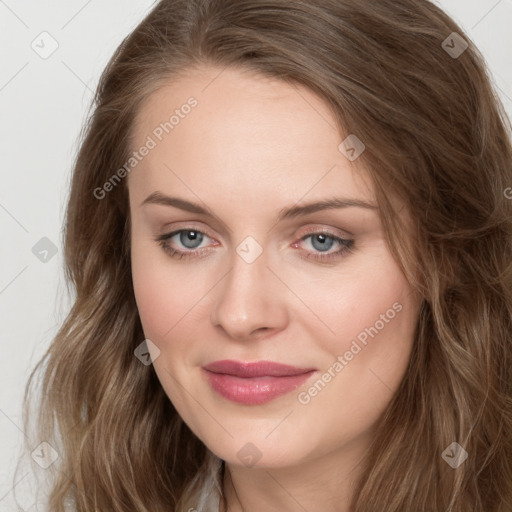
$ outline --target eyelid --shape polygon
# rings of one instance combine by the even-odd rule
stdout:
[[[328,227],[320,227],[317,225],[306,229],[300,236],[299,239],[301,239],[308,235],[322,233],[331,236],[338,237],[344,239],[349,239],[354,237],[354,235],[347,231],[343,231],[337,228]]]
[[[197,224],[193,221],[188,222],[184,221],[177,224],[173,223],[171,229],[168,224],[161,228],[160,233],[157,237],[166,237],[181,231],[191,230],[195,230],[202,233],[212,240],[217,240],[210,232],[208,228],[206,228],[202,225]]]

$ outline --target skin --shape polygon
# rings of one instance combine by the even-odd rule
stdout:
[[[337,147],[348,134],[340,135],[329,107],[310,90],[246,71],[201,67],[156,91],[140,109],[134,132],[134,148],[142,146],[150,133],[193,95],[199,104],[160,141],[128,176],[131,222],[133,287],[145,334],[161,351],[152,363],[164,390],[190,429],[228,466],[224,487],[229,512],[317,510],[347,512],[361,461],[379,419],[402,380],[409,362],[420,300],[393,259],[384,238],[378,210],[353,207],[330,209],[276,222],[281,208],[340,196],[375,204],[371,182],[357,159],[351,163]],[[250,361],[267,360],[319,370],[302,387],[263,405],[241,405],[216,394],[202,376],[201,366],[220,359]],[[374,324],[397,301],[403,308],[362,348],[308,404],[299,403],[298,392],[306,390],[350,347],[357,335]],[[168,241],[175,250],[203,252],[203,257],[173,258],[154,239],[162,234],[186,228],[205,232],[203,240],[189,240],[188,249],[179,234]],[[170,206],[140,203],[155,191],[201,204],[213,212],[211,216],[192,213]],[[342,246],[334,241],[324,252],[311,234],[323,230],[341,238],[354,239],[353,250],[327,262],[306,258],[337,252]],[[235,251],[248,235],[254,238],[264,252],[250,264]],[[249,442],[256,446],[262,456],[253,467],[246,465],[236,454]]]

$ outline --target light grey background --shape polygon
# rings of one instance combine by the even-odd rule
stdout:
[[[0,276],[1,345],[0,366],[0,511],[14,510],[12,477],[23,437],[21,414],[22,394],[29,372],[47,348],[69,308],[63,273],[61,231],[72,163],[77,149],[77,138],[101,72],[122,38],[134,28],[155,3],[151,0],[96,0],[40,1],[0,0],[0,46],[2,50],[2,65],[0,69],[0,145],[1,151],[0,226],[2,234]],[[438,4],[464,28],[486,58],[497,90],[510,116],[512,109],[512,0],[438,0]],[[56,246],[56,254],[43,263],[31,250],[45,236]],[[21,481],[16,484],[19,503],[27,510],[33,505],[33,497]],[[59,47],[49,56],[43,59],[38,53],[50,50],[54,39]],[[28,481],[31,475],[21,472],[20,479]]]

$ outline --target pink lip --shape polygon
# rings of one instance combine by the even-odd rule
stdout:
[[[308,379],[316,370],[312,368],[300,368],[267,361],[247,363],[230,360],[223,360],[214,362],[202,367],[203,373],[213,389],[222,396],[232,401],[248,405],[254,405],[263,404],[295,389]]]

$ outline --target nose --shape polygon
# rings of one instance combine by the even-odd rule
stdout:
[[[232,268],[215,288],[214,301],[211,316],[212,324],[217,328],[221,328],[230,338],[240,341],[244,341],[267,336],[286,328],[289,316],[286,302],[287,298],[287,290],[284,284],[276,277],[274,272],[269,269],[265,251],[253,262],[249,263],[236,253],[234,254]]]

